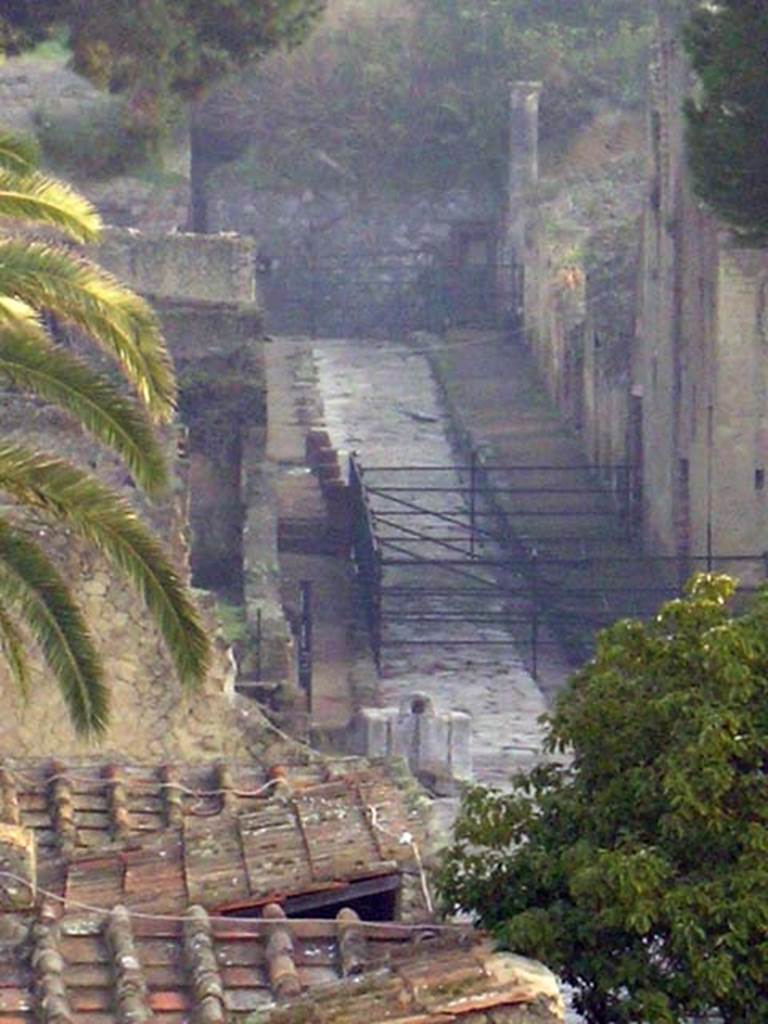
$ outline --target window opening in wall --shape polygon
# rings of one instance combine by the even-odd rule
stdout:
[[[762,468],[757,468],[755,471],[754,485],[756,491],[760,491],[764,490],[765,482],[765,470]]]

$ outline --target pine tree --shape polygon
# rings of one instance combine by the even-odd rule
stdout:
[[[705,3],[696,9],[685,30],[686,47],[699,80],[697,95],[686,103],[688,156],[695,192],[747,242],[760,245],[768,241],[768,6],[764,0],[718,0],[717,4]]]

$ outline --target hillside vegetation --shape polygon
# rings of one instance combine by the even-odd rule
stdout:
[[[204,131],[218,152],[237,159],[239,176],[259,187],[291,188],[301,186],[338,189],[439,188],[486,183],[502,187],[506,168],[508,83],[516,78],[542,80],[542,141],[545,153],[560,153],[582,125],[604,106],[640,107],[644,99],[651,31],[649,5],[613,0],[578,0],[567,5],[546,0],[533,4],[522,0],[392,0],[386,4],[348,4],[321,23],[306,43],[292,52],[274,52],[255,69],[217,92],[204,115]]]

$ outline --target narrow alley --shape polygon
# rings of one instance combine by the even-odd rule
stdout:
[[[473,761],[476,780],[502,787],[512,771],[529,767],[538,757],[542,733],[538,718],[546,709],[545,698],[524,663],[524,652],[517,650],[501,623],[465,626],[463,635],[472,638],[472,646],[435,644],[412,645],[395,642],[387,647],[383,668],[380,695],[383,704],[395,705],[416,690],[431,695],[438,710],[469,710],[473,718]],[[401,465],[446,466],[456,462],[432,373],[425,354],[404,344],[389,341],[332,339],[315,342],[315,355],[327,427],[334,445],[343,450],[357,452],[365,466]],[[405,639],[404,632],[414,627],[395,624],[395,639]],[[386,582],[395,583],[394,569]],[[446,484],[444,472],[439,482]]]

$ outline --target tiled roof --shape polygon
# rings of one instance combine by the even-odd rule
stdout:
[[[400,790],[383,770],[344,760],[320,766],[281,766],[267,770],[252,766],[160,766],[5,762],[0,767],[0,820],[32,829],[36,837],[39,887],[67,898],[68,902],[107,908],[118,904],[164,912],[196,903],[217,910],[261,904],[293,895],[336,888],[354,881],[395,874],[414,854],[400,839],[406,833],[421,835],[420,815],[407,807]]]
[[[384,892],[413,854],[407,839],[421,840],[420,817],[384,769],[353,758],[310,765],[285,765],[271,769],[235,765],[157,766],[95,762],[68,764],[17,761],[0,763],[0,884],[8,910],[0,913],[0,1024],[282,1024],[465,1024],[562,1021],[562,1007],[555,979],[546,969],[518,958],[491,953],[472,929],[419,924],[361,922],[345,900]],[[320,890],[339,912],[335,919],[289,920],[282,905],[297,911]],[[18,879],[37,876],[34,891]],[[225,916],[246,909],[249,916]]]
[[[557,986],[548,971],[516,958],[494,956],[467,928],[446,934],[428,928],[389,924],[363,925],[352,911],[342,910],[335,920],[287,920],[278,906],[268,905],[261,920],[211,918],[200,906],[187,909],[181,921],[135,917],[120,907],[105,915],[66,915],[57,921],[54,910],[45,907],[26,933],[0,949],[0,1024],[125,1024],[152,1020],[160,1024],[220,1024],[251,1021],[261,1024],[364,1024],[397,1021],[413,1024],[447,1024],[488,1008],[525,1007],[538,999],[542,1022],[559,1020]]]

